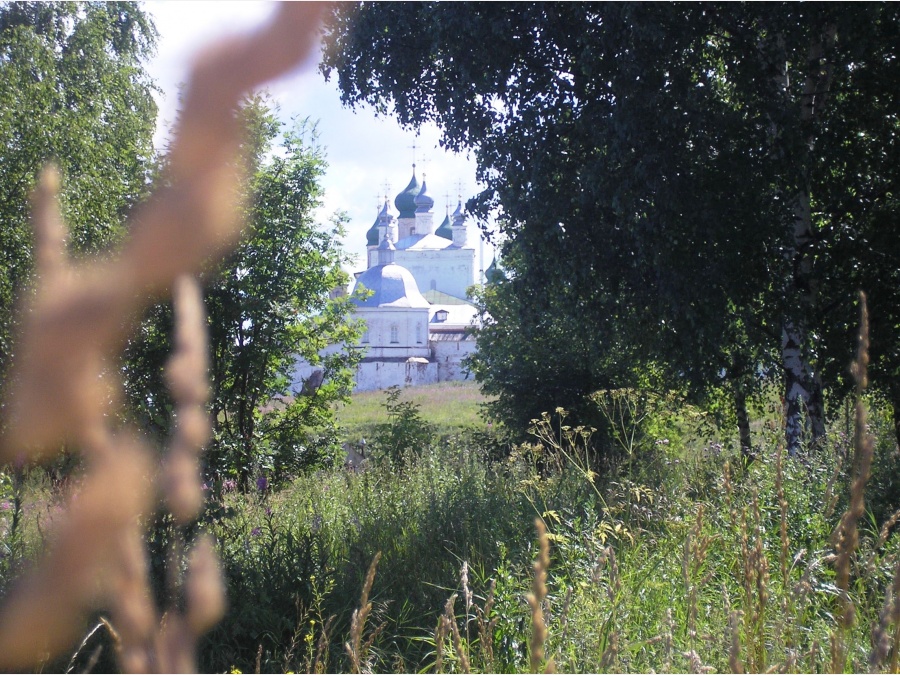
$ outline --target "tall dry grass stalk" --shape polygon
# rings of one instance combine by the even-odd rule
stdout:
[[[696,648],[698,607],[699,593],[712,577],[711,571],[701,578],[700,575],[703,570],[712,538],[703,534],[704,505],[700,503],[694,525],[689,532],[683,546],[682,565],[682,574],[687,592],[688,608],[688,633],[689,643],[692,649]]]
[[[748,523],[748,508],[743,508],[740,527],[741,541],[741,557],[743,569],[742,582],[744,594],[744,607],[743,618],[745,629],[746,659],[746,667],[749,672],[764,672],[767,668],[767,654],[765,624],[766,611],[768,606],[770,579],[762,529],[758,494],[754,490],[750,505],[749,514],[752,519]]]
[[[544,647],[548,636],[544,613],[544,604],[547,598],[546,579],[550,564],[549,543],[546,526],[541,518],[535,518],[535,526],[538,534],[539,552],[538,557],[534,564],[534,574],[532,592],[527,595],[527,600],[531,609],[532,619],[532,634],[529,651],[530,657],[530,672],[536,673],[541,671],[544,664]],[[555,672],[554,660],[548,659],[543,672]]]
[[[468,650],[468,642],[464,643],[456,621],[455,614],[453,609],[457,595],[453,593],[446,606],[446,611],[443,617],[445,624],[445,629],[449,629],[452,639],[455,652],[463,673],[470,673],[471,669]]]
[[[884,604],[879,615],[879,620],[873,631],[872,641],[873,648],[869,658],[869,663],[871,670],[876,672],[881,670],[889,655],[890,657],[889,672],[896,673],[898,662],[898,638],[900,638],[900,563],[895,568],[891,586],[887,590]]]
[[[740,674],[745,672],[741,656],[741,612],[738,610],[731,610],[728,615],[729,629],[729,668],[732,673]]]
[[[186,277],[197,274],[208,261],[226,253],[241,233],[242,130],[234,113],[243,94],[299,64],[315,46],[322,5],[289,2],[258,32],[225,40],[204,51],[194,64],[169,157],[168,176],[148,202],[132,215],[129,236],[119,252],[105,259],[71,263],[65,256],[65,227],[57,202],[60,179],[53,168],[43,171],[34,198],[36,284],[26,301],[16,357],[9,376],[14,388],[4,393],[6,422],[0,442],[0,460],[16,467],[54,456],[63,442],[75,446],[84,456],[86,471],[81,488],[68,498],[65,518],[56,531],[49,551],[8,595],[0,613],[0,670],[35,668],[74,644],[90,611],[107,610],[118,641],[120,667],[128,672],[193,671],[195,639],[220,618],[224,608],[223,588],[213,544],[201,538],[188,556],[180,606],[168,608],[161,618],[151,598],[141,524],[155,508],[159,493],[179,524],[192,521],[202,504],[197,457],[210,432],[204,409],[207,394],[204,319],[198,291]],[[178,427],[161,468],[138,432],[115,424],[123,397],[116,359],[127,339],[127,329],[148,304],[175,292],[178,326],[176,351],[168,367],[168,382],[177,403]]]
[[[445,604],[444,612],[439,616],[434,638],[435,644],[435,660],[434,673],[440,673],[443,665],[443,658],[444,644],[450,630],[450,622],[454,616],[454,606],[457,594],[453,593]]]
[[[360,607],[352,614],[350,639],[344,646],[350,658],[354,673],[361,673],[365,664],[368,651],[374,641],[374,639],[383,626],[372,632],[366,642],[362,640],[364,635],[366,622],[372,611],[372,604],[369,599],[373,585],[378,564],[382,555],[380,550],[372,560],[366,576],[361,594]]]
[[[495,669],[493,643],[495,630],[499,621],[499,616],[490,617],[492,612],[495,600],[496,586],[496,580],[492,579],[490,585],[487,597],[483,608],[476,606],[477,620],[477,626],[479,634],[479,642],[483,665],[487,671]]]
[[[865,294],[860,291],[860,327],[857,357],[851,368],[856,384],[856,398],[853,445],[854,455],[849,504],[832,536],[832,541],[836,551],[836,585],[839,591],[840,613],[838,617],[838,626],[831,638],[832,672],[842,671],[846,661],[845,633],[855,624],[856,609],[850,594],[851,561],[858,548],[859,537],[857,525],[865,510],[865,488],[869,478],[874,451],[874,438],[868,433],[867,412],[862,398],[868,383],[869,339],[868,313]]]

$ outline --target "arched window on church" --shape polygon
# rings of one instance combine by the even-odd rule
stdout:
[[[416,341],[417,345],[422,343],[422,326],[421,322],[417,322],[416,327]]]
[[[397,324],[392,324],[390,330],[390,343],[395,344],[399,344],[399,330]]]

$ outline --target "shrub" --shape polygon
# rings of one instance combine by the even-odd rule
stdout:
[[[435,427],[421,418],[419,406],[412,401],[400,401],[401,391],[398,386],[392,386],[387,391],[384,406],[387,416],[387,422],[377,425],[374,430],[373,443],[376,459],[387,461],[396,467],[401,467],[405,463],[417,459],[435,440]]]

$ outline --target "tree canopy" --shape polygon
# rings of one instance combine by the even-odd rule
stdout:
[[[900,263],[900,236],[890,224],[897,181],[898,10],[894,4],[841,5],[708,3],[701,5],[611,3],[369,4],[336,6],[327,27],[322,72],[336,75],[346,104],[371,105],[413,127],[432,120],[442,129],[446,147],[474,152],[484,190],[467,205],[481,217],[496,213],[503,237],[507,279],[484,295],[484,308],[491,319],[483,332],[475,367],[482,381],[522,418],[557,405],[553,373],[575,373],[565,380],[572,399],[605,386],[630,386],[652,373],[663,386],[683,388],[703,402],[729,393],[737,413],[765,379],[780,374],[788,418],[788,447],[798,450],[804,425],[813,441],[824,432],[824,397],[846,392],[856,290],[871,290],[873,314],[894,326],[897,307],[885,278]],[[897,384],[897,331],[889,328],[872,341],[875,382],[888,391]],[[541,354],[548,365],[535,369],[527,354]]]
[[[12,310],[14,300],[31,275],[32,261],[29,197],[39,171],[49,161],[57,162],[63,174],[62,206],[66,220],[71,226],[70,241],[75,252],[97,252],[121,236],[125,214],[145,196],[154,161],[153,138],[157,111],[152,95],[152,81],[143,69],[143,62],[154,52],[157,34],[151,20],[136,4],[124,2],[54,3],[0,3],[0,217],[3,223],[0,229],[0,372],[8,365],[15,319]]]
[[[250,166],[245,234],[238,248],[221,264],[208,270],[202,278],[210,335],[212,397],[211,410],[215,434],[207,454],[210,470],[218,476],[249,480],[255,474],[289,473],[321,458],[321,437],[333,422],[330,404],[349,395],[353,385],[354,352],[348,349],[319,356],[330,345],[355,343],[358,336],[349,316],[347,299],[331,298],[331,291],[349,282],[341,268],[346,256],[339,243],[343,220],[339,215],[328,230],[313,219],[323,197],[320,183],[326,164],[311,122],[301,120],[285,128],[265,98],[257,96],[246,101],[240,113],[248,130],[244,149]],[[162,366],[171,348],[171,308],[164,304],[153,308],[132,344],[126,364],[131,402],[144,423],[164,434],[169,430],[171,404],[162,377]],[[300,395],[289,388],[297,356],[322,367],[324,382]]]

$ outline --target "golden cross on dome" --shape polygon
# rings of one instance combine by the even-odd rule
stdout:
[[[412,166],[414,171],[415,171],[416,165],[416,151],[417,147],[416,145],[416,141],[414,140],[411,146],[407,146],[407,147],[412,149],[413,153],[413,161]]]

